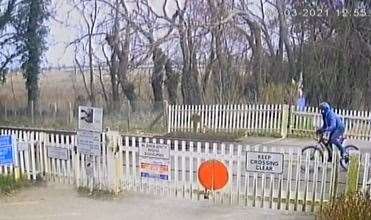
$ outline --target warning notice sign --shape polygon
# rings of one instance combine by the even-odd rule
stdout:
[[[142,178],[148,178],[162,180],[170,180],[170,146],[165,144],[142,143],[139,149],[139,153],[140,173]]]
[[[268,173],[281,174],[283,173],[284,161],[284,154],[282,153],[266,152],[247,152],[246,155],[246,170],[250,172]]]

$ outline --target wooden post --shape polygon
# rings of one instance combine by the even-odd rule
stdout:
[[[31,116],[32,124],[34,124],[34,103],[32,99],[31,104]]]
[[[7,103],[5,103],[5,114],[4,115],[6,121],[8,119],[7,114]]]
[[[71,125],[73,122],[73,109],[72,104],[73,103],[69,102],[69,124]]]
[[[355,153],[355,154],[350,155],[349,160],[348,170],[347,174],[346,183],[346,194],[349,194],[357,192],[358,187],[358,183],[360,171],[360,157],[359,153]]]
[[[281,130],[281,136],[284,138],[286,138],[288,134],[288,128],[289,120],[288,122],[289,116],[289,106],[287,105],[283,105],[282,111],[282,115]]]
[[[20,178],[20,174],[19,163],[18,150],[16,146],[15,151],[15,158],[14,156],[15,160],[14,171],[14,176],[15,180],[21,179]],[[12,138],[12,142],[16,144],[17,144],[17,138],[13,133]]]
[[[117,195],[121,190],[121,184],[123,180],[123,158],[121,152],[121,144],[117,142],[120,138],[120,136],[119,132],[115,131],[107,131],[106,134],[106,143],[108,151],[108,158],[112,158],[113,159],[108,161],[109,165],[108,164],[108,169],[110,169],[108,172],[110,176],[109,177],[111,185],[111,190]]]
[[[173,123],[172,116],[172,105],[168,105],[167,113],[168,121],[167,125],[168,133],[172,132],[171,131],[171,127]]]
[[[197,114],[193,114],[192,116],[193,128],[192,132],[197,133],[198,131],[199,125],[201,121],[201,116]]]
[[[163,124],[164,128],[168,127],[167,124],[169,123],[168,120],[168,113],[169,115],[168,106],[168,101],[166,100],[164,100],[163,104],[163,108],[162,108],[164,112],[163,117]]]
[[[57,104],[55,101],[54,106],[54,112],[53,113],[54,121],[56,121],[57,111]]]
[[[128,109],[127,112],[127,131],[131,130],[130,129],[130,117],[131,111],[130,100],[127,101],[128,108],[126,109]]]

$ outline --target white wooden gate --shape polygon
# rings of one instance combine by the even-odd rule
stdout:
[[[314,211],[342,191],[345,187],[338,183],[338,178],[344,178],[345,173],[339,173],[338,163],[317,160],[311,162],[309,155],[301,156],[301,148],[254,147],[235,144],[200,142],[154,139],[127,136],[123,138],[122,155],[124,163],[124,180],[122,184],[124,189],[168,196],[187,198],[193,200],[202,200],[204,196],[200,195],[204,190],[198,182],[197,170],[201,163],[210,159],[215,159],[221,161],[229,168],[229,184],[222,192],[211,192],[210,201],[218,203],[287,210],[308,211]],[[171,176],[169,181],[157,180],[149,180],[140,176],[139,165],[139,143],[166,143],[171,146],[170,154],[171,164]],[[246,151],[280,152],[284,153],[284,172],[280,174],[267,174],[247,172],[245,167],[246,159]]]

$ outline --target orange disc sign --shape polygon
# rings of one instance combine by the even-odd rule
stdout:
[[[222,162],[215,160],[210,160],[203,162],[200,166],[198,170],[198,179],[202,186],[209,190],[219,190],[226,186],[229,176],[228,171],[226,167]]]

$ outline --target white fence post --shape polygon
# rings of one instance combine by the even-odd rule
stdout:
[[[121,183],[123,179],[123,158],[119,155],[121,154],[118,142],[120,134],[116,131],[107,131],[106,134],[106,145],[102,147],[107,147],[107,156],[110,160],[108,161],[109,177],[111,183],[110,186],[112,191],[116,194],[117,194],[121,191],[122,187],[121,188]]]
[[[283,105],[282,109],[282,113],[281,130],[281,136],[284,138],[286,138],[288,134],[289,114],[289,106],[287,105]]]

